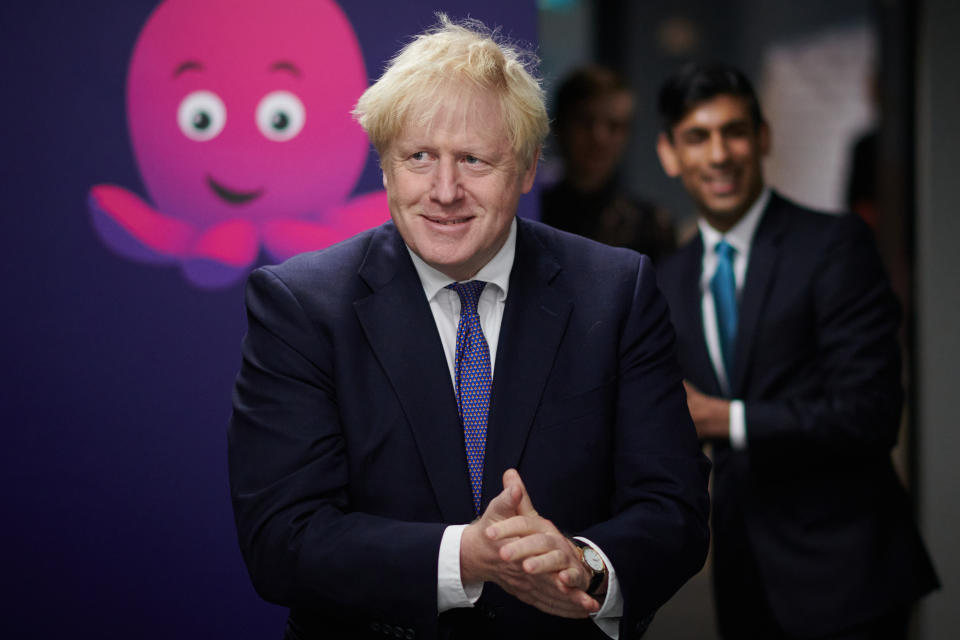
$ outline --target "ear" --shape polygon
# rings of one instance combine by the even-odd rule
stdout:
[[[539,146],[535,151],[529,168],[527,168],[521,178],[521,193],[526,194],[532,189],[534,183],[541,150]]]
[[[680,165],[675,148],[665,133],[661,132],[658,137],[657,144],[657,152],[661,165],[665,172],[670,177],[677,177],[680,173]]]
[[[382,178],[382,182],[385,189],[389,189],[389,175],[392,169],[388,165],[389,160],[385,158],[385,156],[381,155],[379,165],[381,172]]]
[[[760,126],[758,131],[759,147],[762,156],[768,155],[770,151],[772,143],[772,134],[768,125],[764,121]]]

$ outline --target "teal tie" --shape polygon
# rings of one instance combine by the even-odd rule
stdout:
[[[721,352],[728,382],[732,382],[733,364],[737,330],[738,314],[736,292],[736,285],[733,264],[736,249],[729,244],[724,239],[716,244],[715,249],[718,259],[716,270],[710,282],[710,287],[714,301]]]

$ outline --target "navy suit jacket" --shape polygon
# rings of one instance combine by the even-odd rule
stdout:
[[[383,637],[382,633],[412,637],[605,637],[590,620],[571,621],[543,614],[487,583],[477,607],[437,615],[437,557],[444,526],[473,520],[463,437],[449,371],[431,311],[407,250],[392,222],[336,246],[253,272],[247,290],[248,324],[229,433],[230,482],[241,548],[256,590],[267,600],[289,606],[288,637]],[[631,251],[611,248],[520,218],[514,264],[501,328],[489,414],[483,485],[483,507],[502,490],[501,475],[509,467],[517,468],[539,513],[570,535],[585,535],[603,549],[615,567],[624,598],[621,638],[639,637],[656,608],[703,565],[708,541],[706,478],[708,470],[686,408],[667,309],[648,259]]]
[[[791,635],[822,635],[872,619],[908,603],[935,586],[936,579],[913,522],[909,503],[891,464],[890,451],[897,440],[902,404],[898,334],[900,312],[869,230],[857,216],[833,216],[804,209],[773,193],[754,235],[741,301],[730,397],[744,401],[748,443],[745,451],[733,451],[725,441],[715,444],[713,502],[714,566],[718,597],[736,598],[738,566],[727,550],[746,544],[763,582],[765,595],[780,625]],[[664,262],[657,274],[677,332],[678,356],[684,376],[708,395],[723,395],[706,347],[702,320],[700,286],[703,246],[699,236]]]

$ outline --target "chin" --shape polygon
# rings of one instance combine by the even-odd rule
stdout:
[[[708,204],[706,208],[714,217],[726,219],[736,218],[746,211],[747,205],[742,197],[735,202],[727,200],[720,202]]]

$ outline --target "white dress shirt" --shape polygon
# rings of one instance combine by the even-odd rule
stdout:
[[[517,222],[513,219],[509,234],[502,248],[471,280],[487,281],[478,301],[477,308],[482,330],[490,351],[491,376],[495,375],[495,362],[502,318],[509,287],[509,280],[515,256]],[[420,280],[437,327],[451,376],[451,384],[455,387],[455,370],[456,336],[460,312],[460,299],[456,292],[445,287],[455,281],[426,263],[407,247]],[[460,574],[460,543],[463,531],[467,525],[448,525],[441,540],[438,562],[438,612],[460,607],[472,607],[482,593],[483,583],[463,585]],[[613,566],[604,553],[586,538],[579,538],[596,549],[603,559],[608,571],[608,590],[602,607],[593,617],[596,624],[611,638],[618,639],[619,620],[622,615],[622,599]]]
[[[733,267],[735,279],[738,308],[747,271],[752,241],[758,224],[770,198],[770,188],[764,187],[763,191],[744,216],[727,233],[720,233],[702,218],[697,219],[703,245],[703,253],[700,286],[701,294],[703,327],[710,358],[724,394],[729,396],[731,388],[730,372],[726,371],[721,350],[714,303],[710,282],[717,268],[718,260],[715,250],[717,244],[723,239],[736,250]],[[744,406],[742,400],[733,399],[730,404],[729,424],[731,446],[736,449],[746,448],[746,427]]]

